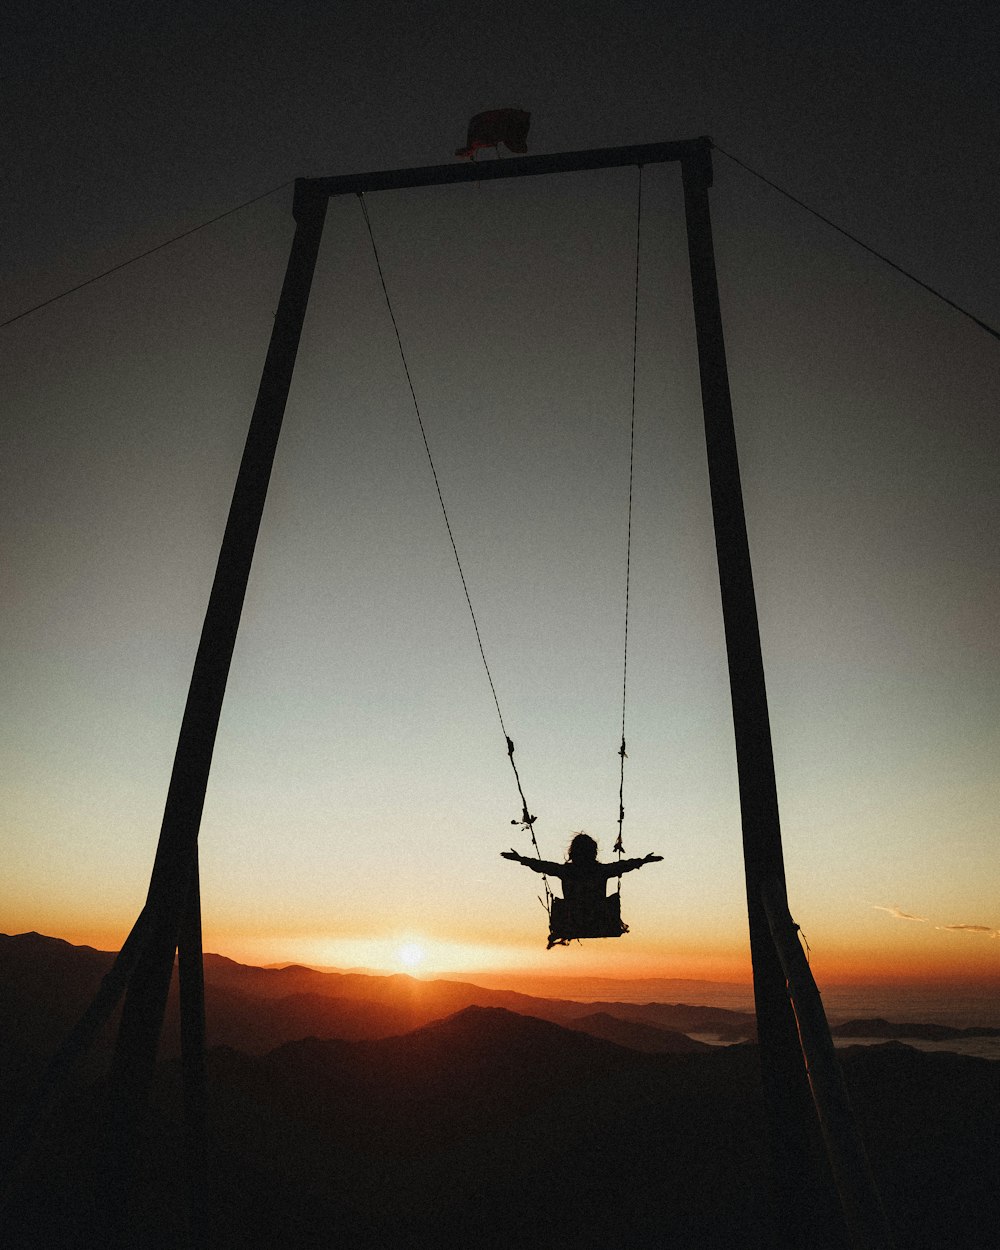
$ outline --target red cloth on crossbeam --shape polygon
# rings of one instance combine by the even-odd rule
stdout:
[[[524,154],[527,150],[526,140],[530,122],[530,113],[523,110],[510,108],[485,111],[472,117],[468,126],[466,146],[455,151],[456,156],[474,159],[475,152],[481,147],[497,147],[502,142],[512,152]]]

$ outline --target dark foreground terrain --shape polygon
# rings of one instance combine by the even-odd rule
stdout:
[[[755,1047],[749,1044],[706,1050],[654,1046],[647,1021],[633,1035],[642,1050],[598,1035],[619,1029],[607,1005],[574,1005],[582,1018],[599,1017],[587,1032],[496,1005],[469,1005],[395,1035],[300,1037],[256,1053],[221,1044],[210,1051],[210,1145],[204,1183],[208,1247],[516,1247],[642,1250],[646,1247],[823,1250],[844,1246],[836,1212],[822,1192],[803,1195],[804,1222],[793,1235],[791,1213],[772,1210]],[[1000,1064],[946,1053],[928,1054],[890,1043],[840,1052],[845,1072],[897,1243],[911,1250],[995,1247],[1000,1215],[996,1178],[1000,1171]],[[100,1053],[52,1118],[13,1193],[0,1243],[26,1250],[101,1245],[108,1199],[99,1143],[105,1104]],[[102,973],[97,953],[37,939],[32,972],[26,945],[15,955],[0,945],[4,1002],[2,1092],[5,1114],[13,1117],[71,1014]],[[168,1053],[158,1069],[155,1111],[137,1161],[139,1176],[129,1238],[135,1247],[183,1247],[186,1235],[179,1065]],[[376,989],[372,1017],[384,1020],[394,993]],[[282,1003],[282,995],[255,998],[266,1032],[267,1002]],[[281,1021],[304,1009],[300,1002],[279,1011]],[[230,985],[234,1013],[249,1012]],[[400,979],[396,992],[423,995]],[[356,1033],[365,1013],[352,1007]],[[261,969],[232,974],[252,981]]]

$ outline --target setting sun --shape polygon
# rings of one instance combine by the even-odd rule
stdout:
[[[398,962],[408,968],[414,968],[420,965],[425,957],[424,948],[419,943],[410,941],[402,944],[397,948],[396,955]]]

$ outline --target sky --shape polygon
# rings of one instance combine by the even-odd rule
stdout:
[[[274,187],[275,193],[2,329],[3,722],[0,731],[0,925],[116,949],[143,905],[190,672],[293,229],[290,179],[449,162],[473,112],[506,105],[530,109],[532,154],[708,136],[986,322],[999,324],[997,13],[988,4],[803,7],[777,3],[359,4],[110,3],[94,9],[55,1],[6,13],[2,321]],[[749,965],[736,773],[677,168],[663,164],[643,172],[627,711],[626,854],[665,857],[623,881],[627,937],[546,952],[537,877],[499,857],[510,846],[528,854],[512,773],[431,479],[356,198],[332,202],[221,720],[200,840],[205,947],[241,959],[450,974],[480,970],[747,980]],[[850,981],[971,981],[1000,976],[1000,869],[997,856],[998,656],[997,341],[716,152],[711,210],[768,690],[789,895],[821,985]],[[637,172],[620,170],[371,195],[366,202],[496,688],[545,858],[560,859],[573,830],[589,830],[610,854],[617,819]]]

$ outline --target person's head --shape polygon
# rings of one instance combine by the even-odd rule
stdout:
[[[567,859],[572,862],[577,863],[595,862],[597,858],[598,848],[596,841],[585,833],[581,832],[574,835],[570,843],[567,853]]]

